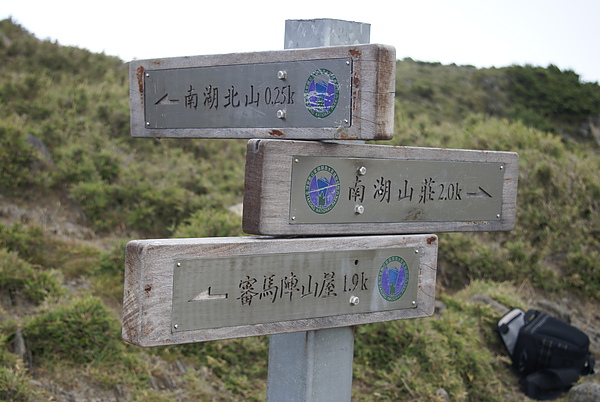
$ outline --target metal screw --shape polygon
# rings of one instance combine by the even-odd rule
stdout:
[[[355,205],[355,206],[354,210],[356,214],[363,214],[364,212],[364,206],[362,205]]]
[[[299,163],[299,159],[295,158],[297,159],[294,159],[294,161],[295,163]]]
[[[365,175],[367,171],[366,167],[364,166],[360,166],[357,170],[358,174],[361,175]]]
[[[415,253],[418,254],[419,252],[419,250],[417,249],[415,249]]]
[[[176,265],[178,266],[176,267],[181,267],[181,263],[178,262]]]
[[[360,301],[358,296],[351,296],[349,300],[350,305],[354,306],[358,305]]]
[[[146,77],[149,77],[150,76],[149,73],[146,73]]]
[[[277,118],[280,119],[285,119],[286,117],[286,111],[284,110],[278,110],[277,113]]]
[[[277,74],[278,79],[283,80],[285,80],[287,77],[287,72],[283,70],[279,70]]]
[[[293,215],[291,219],[294,220],[297,218],[294,216]]]
[[[503,170],[504,168],[504,167],[502,164],[500,167],[500,170]]]
[[[415,306],[416,306],[416,301],[412,301],[412,305]]]
[[[501,214],[497,214],[496,217],[499,218],[501,217]]]
[[[348,124],[349,123],[348,119],[345,119],[343,120],[344,124]]]
[[[346,62],[346,65],[350,65],[350,61],[348,59]]]
[[[146,126],[150,126],[150,122],[146,122]]]
[[[174,324],[174,328],[177,329],[178,328],[178,324]]]

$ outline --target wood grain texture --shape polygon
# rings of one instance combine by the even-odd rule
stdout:
[[[498,231],[511,230],[515,223],[518,176],[518,154],[511,152],[484,151],[355,144],[345,144],[327,142],[258,140],[248,141],[247,152],[243,218],[243,228],[246,233],[265,235],[329,235],[427,233],[476,231]],[[299,156],[320,156],[326,158],[390,159],[412,161],[451,161],[501,163],[503,167],[501,218],[493,220],[473,220],[434,222],[420,221],[403,221],[401,216],[396,222],[330,223],[290,224],[292,159]]]
[[[375,322],[431,316],[434,310],[437,257],[437,237],[433,235],[413,235],[409,236],[377,236],[359,237],[301,238],[297,239],[249,237],[185,239],[134,240],[128,243],[126,249],[125,287],[123,305],[123,323],[122,336],[125,341],[142,346],[154,346],[198,342],[212,340],[312,330],[356,325]],[[416,308],[334,316],[219,328],[206,330],[172,332],[173,277],[176,260],[239,255],[259,255],[275,253],[335,252],[346,250],[366,250],[410,247],[418,250],[420,271]]]
[[[130,65],[130,89],[131,133],[133,137],[166,138],[278,138],[282,139],[351,140],[389,139],[393,137],[395,81],[395,48],[386,45],[368,44],[362,45],[300,49],[277,51],[227,54],[144,60],[133,60]],[[172,129],[147,129],[145,123],[144,92],[144,76],[146,70],[179,69],[196,67],[241,65],[248,64],[343,58],[352,58],[353,67],[352,80],[352,121],[350,127],[308,128],[299,127],[279,128],[198,128]]]

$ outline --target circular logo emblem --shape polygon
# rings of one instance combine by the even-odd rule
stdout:
[[[326,69],[318,69],[311,74],[308,79],[305,86],[304,93],[305,104],[309,112],[314,116],[318,118],[324,118],[330,115],[334,110],[338,102],[339,96],[339,85],[337,79],[333,73]]]
[[[381,296],[386,300],[392,302],[401,298],[407,288],[409,279],[409,270],[408,265],[405,260],[398,256],[391,256],[382,265],[379,271],[378,278],[378,286]]]
[[[334,169],[327,165],[319,165],[313,169],[307,179],[305,186],[305,194],[306,200],[310,208],[315,212],[320,214],[324,214],[330,211],[336,204],[339,198],[340,190],[340,181],[338,175]]]

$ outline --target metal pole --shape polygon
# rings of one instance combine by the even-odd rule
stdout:
[[[354,338],[352,327],[344,327],[294,333],[271,335],[269,347],[268,378],[267,400],[272,402],[285,401],[350,401],[352,390],[352,373]],[[370,24],[328,19],[317,19],[315,20],[286,20],[284,49],[361,44],[368,44],[370,40]]]
[[[353,350],[354,340],[352,328],[348,327],[336,328],[286,334],[271,335],[269,349],[267,401],[351,401]]]

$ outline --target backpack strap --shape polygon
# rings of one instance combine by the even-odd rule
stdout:
[[[571,368],[563,368],[559,369],[546,369],[534,372],[522,378],[520,382],[524,387],[525,394],[531,398],[539,400],[550,400],[559,397],[562,393],[570,388],[572,384],[578,381],[580,375],[578,371]]]
[[[593,374],[594,372],[595,360],[590,356],[592,355],[588,354],[587,359],[584,366],[581,371],[581,375],[586,375]]]

